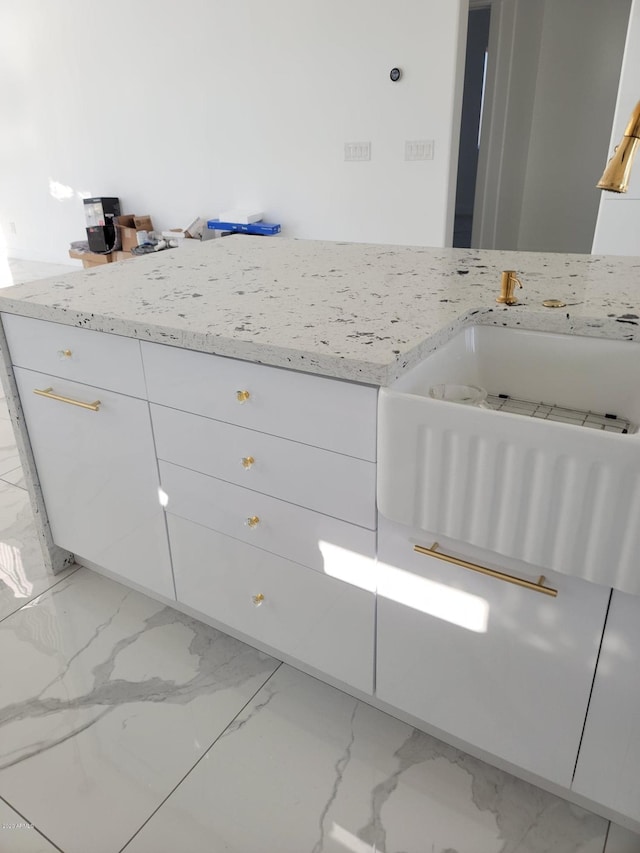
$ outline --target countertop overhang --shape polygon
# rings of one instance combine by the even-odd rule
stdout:
[[[640,258],[376,245],[240,236],[202,242],[189,241],[181,248],[0,290],[0,311],[256,362],[381,386],[389,384],[464,327],[475,323],[640,342]],[[515,269],[524,287],[517,291],[518,306],[497,305],[501,271]],[[544,308],[541,302],[554,298],[566,302],[564,309]]]

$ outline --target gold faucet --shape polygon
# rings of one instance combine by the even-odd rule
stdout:
[[[500,295],[496,298],[496,302],[500,304],[513,305],[517,304],[518,300],[514,295],[515,286],[522,288],[522,284],[517,277],[515,270],[506,270],[502,272],[501,281],[501,290]]]
[[[620,193],[626,193],[634,158],[640,139],[640,102],[638,102],[629,120],[621,142],[615,149],[613,156],[609,161],[601,178],[597,185],[599,189]]]

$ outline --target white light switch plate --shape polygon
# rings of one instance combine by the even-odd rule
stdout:
[[[344,144],[344,157],[345,161],[369,161],[371,158],[371,142],[353,142]]]
[[[434,140],[417,140],[415,141],[405,141],[405,161],[430,160],[434,159]]]

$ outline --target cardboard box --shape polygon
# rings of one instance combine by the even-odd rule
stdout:
[[[148,215],[143,216],[125,215],[121,215],[116,218],[116,226],[119,230],[121,242],[121,250],[126,252],[138,246],[137,231],[143,230],[149,232],[153,230],[152,218]]]
[[[136,257],[129,251],[123,251],[119,250],[113,253],[112,253],[114,261],[122,261]]]
[[[103,265],[112,262],[113,258],[111,253],[107,254],[99,254],[92,252],[81,252],[70,248],[69,253],[70,258],[83,260],[82,261],[84,269]]]
[[[202,239],[204,231],[207,231],[207,220],[201,217],[197,217],[191,224],[184,229],[186,236],[195,239]]]

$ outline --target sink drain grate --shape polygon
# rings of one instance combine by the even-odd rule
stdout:
[[[588,412],[556,406],[522,400],[503,394],[487,395],[487,403],[492,409],[505,412],[570,424],[600,430],[622,434],[633,433],[637,432],[637,426],[625,419],[614,414]]]

